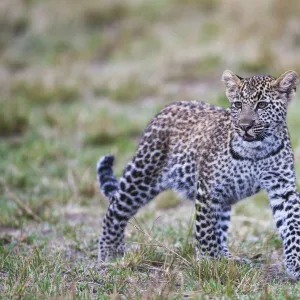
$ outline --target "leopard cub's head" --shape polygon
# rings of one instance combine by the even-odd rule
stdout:
[[[226,89],[226,94],[231,104],[232,123],[235,130],[244,140],[249,142],[262,140],[273,133],[275,128],[286,122],[286,117],[287,107],[289,103],[295,95],[296,87],[298,76],[295,71],[288,71],[283,74],[277,79],[268,75],[258,75],[248,78],[242,78],[227,69],[223,74],[222,79]]]

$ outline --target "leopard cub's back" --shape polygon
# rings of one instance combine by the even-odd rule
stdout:
[[[153,167],[154,164],[152,158],[154,157],[161,162],[160,178],[164,189],[174,189],[182,193],[186,199],[194,199],[197,172],[199,160],[203,163],[201,156],[205,156],[209,159],[220,151],[220,145],[225,144],[225,140],[227,139],[230,126],[230,110],[214,106],[205,102],[195,101],[183,101],[173,103],[167,106],[158,114],[154,117],[146,129],[144,134],[138,147],[137,153],[132,162],[140,161],[144,157],[143,163]]]
[[[142,144],[144,140],[151,135],[152,139],[162,138],[157,133],[163,134],[164,133],[168,135],[167,143],[168,141],[170,150],[175,146],[174,153],[179,152],[177,146],[179,145],[191,147],[191,142],[195,139],[205,139],[209,144],[213,141],[214,137],[221,137],[228,132],[230,123],[230,110],[212,105],[201,101],[181,101],[170,104],[161,110],[152,120],[145,131],[141,141]],[[197,144],[193,146],[197,149]]]

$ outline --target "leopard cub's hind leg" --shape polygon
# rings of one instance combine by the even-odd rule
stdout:
[[[110,203],[105,215],[103,222],[102,234],[99,241],[99,251],[98,256],[99,260],[104,261],[123,255],[125,250],[124,234],[125,228],[130,218],[134,216],[140,208],[151,200],[164,189],[162,178],[162,173],[165,157],[165,152],[160,150],[154,150],[147,156],[144,155],[142,146],[140,146],[136,156],[128,163],[120,180],[119,184],[112,171],[113,156],[106,156],[99,161],[97,170],[100,187],[103,192],[109,199]]]

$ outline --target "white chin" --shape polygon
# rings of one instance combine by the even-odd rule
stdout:
[[[242,137],[239,134],[239,139],[241,143],[241,145],[245,146],[249,148],[249,147],[254,148],[256,148],[261,145],[262,141],[258,140],[247,140]]]
[[[250,148],[248,147],[253,148],[255,148],[259,147],[262,143],[261,141],[257,140],[251,141],[247,141],[242,139],[242,145],[247,147]]]

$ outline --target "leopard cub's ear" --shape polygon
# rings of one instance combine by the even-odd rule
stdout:
[[[241,85],[241,79],[243,79],[229,70],[225,70],[227,71],[224,71],[222,76],[222,80],[225,86],[226,90],[226,95],[230,102],[232,102],[234,99],[238,90]]]
[[[281,75],[278,79],[276,79],[272,82],[272,86],[276,89],[285,94],[286,96],[287,103],[288,103],[292,100],[294,96],[296,91],[296,87],[298,80],[298,76],[296,72],[291,70],[290,70]]]

